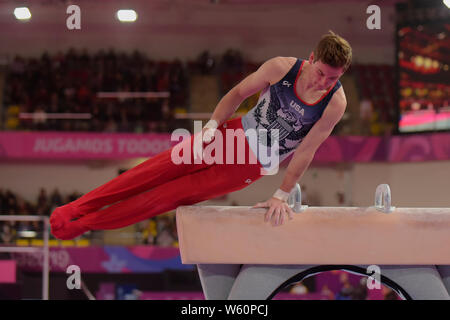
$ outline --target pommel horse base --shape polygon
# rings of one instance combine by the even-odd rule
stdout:
[[[275,227],[264,221],[265,209],[247,207],[181,206],[176,210],[177,226],[182,263],[197,265],[206,299],[269,299],[289,283],[300,281],[306,277],[322,271],[342,269],[366,275],[367,265],[378,265],[381,270],[381,282],[393,289],[405,299],[449,299],[450,277],[450,208],[395,208],[390,206],[390,189],[384,185],[384,194],[377,188],[375,207],[309,207],[297,205],[294,219],[285,221],[283,225]],[[384,206],[379,202],[384,200]]]

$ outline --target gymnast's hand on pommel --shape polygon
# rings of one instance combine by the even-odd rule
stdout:
[[[282,225],[287,218],[293,219],[294,213],[290,207],[287,202],[287,197],[286,199],[278,194],[279,192],[277,191],[272,198],[265,202],[258,203],[252,207],[255,208],[269,208],[265,215],[265,222],[271,221],[273,226],[277,226]],[[279,191],[283,192],[282,190]]]

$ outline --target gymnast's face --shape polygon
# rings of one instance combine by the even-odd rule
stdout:
[[[341,77],[344,72],[344,67],[336,68],[333,67],[320,61],[314,61],[314,53],[311,53],[308,61],[309,63],[309,80],[315,90],[327,90]]]

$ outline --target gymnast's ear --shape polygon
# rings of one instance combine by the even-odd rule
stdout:
[[[314,52],[311,52],[308,60],[309,63],[312,64],[314,63]]]

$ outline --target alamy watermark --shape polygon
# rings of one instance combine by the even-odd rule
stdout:
[[[66,27],[70,30],[81,30],[81,8],[77,5],[69,5],[66,10],[66,13],[71,15],[66,19]],[[377,5],[369,5],[366,10],[366,13],[371,15],[366,19],[366,27],[370,30],[381,29],[381,8]]]
[[[71,5],[67,7],[66,12],[66,13],[71,15],[66,19],[66,25],[69,30],[73,30],[75,29],[80,30],[81,28],[81,10],[79,6],[77,5]]]
[[[67,267],[66,272],[68,274],[70,274],[66,282],[66,285],[69,290],[77,289],[81,289],[81,270],[79,266],[75,265],[71,265]]]
[[[369,265],[366,270],[366,274],[370,276],[368,277],[367,281],[367,288],[371,290],[374,289],[381,289],[381,270],[379,266],[377,265]]]
[[[366,12],[368,14],[372,14],[367,18],[366,23],[366,27],[370,30],[379,29],[377,30],[381,29],[381,10],[379,6],[375,5],[371,5],[367,7]]]

